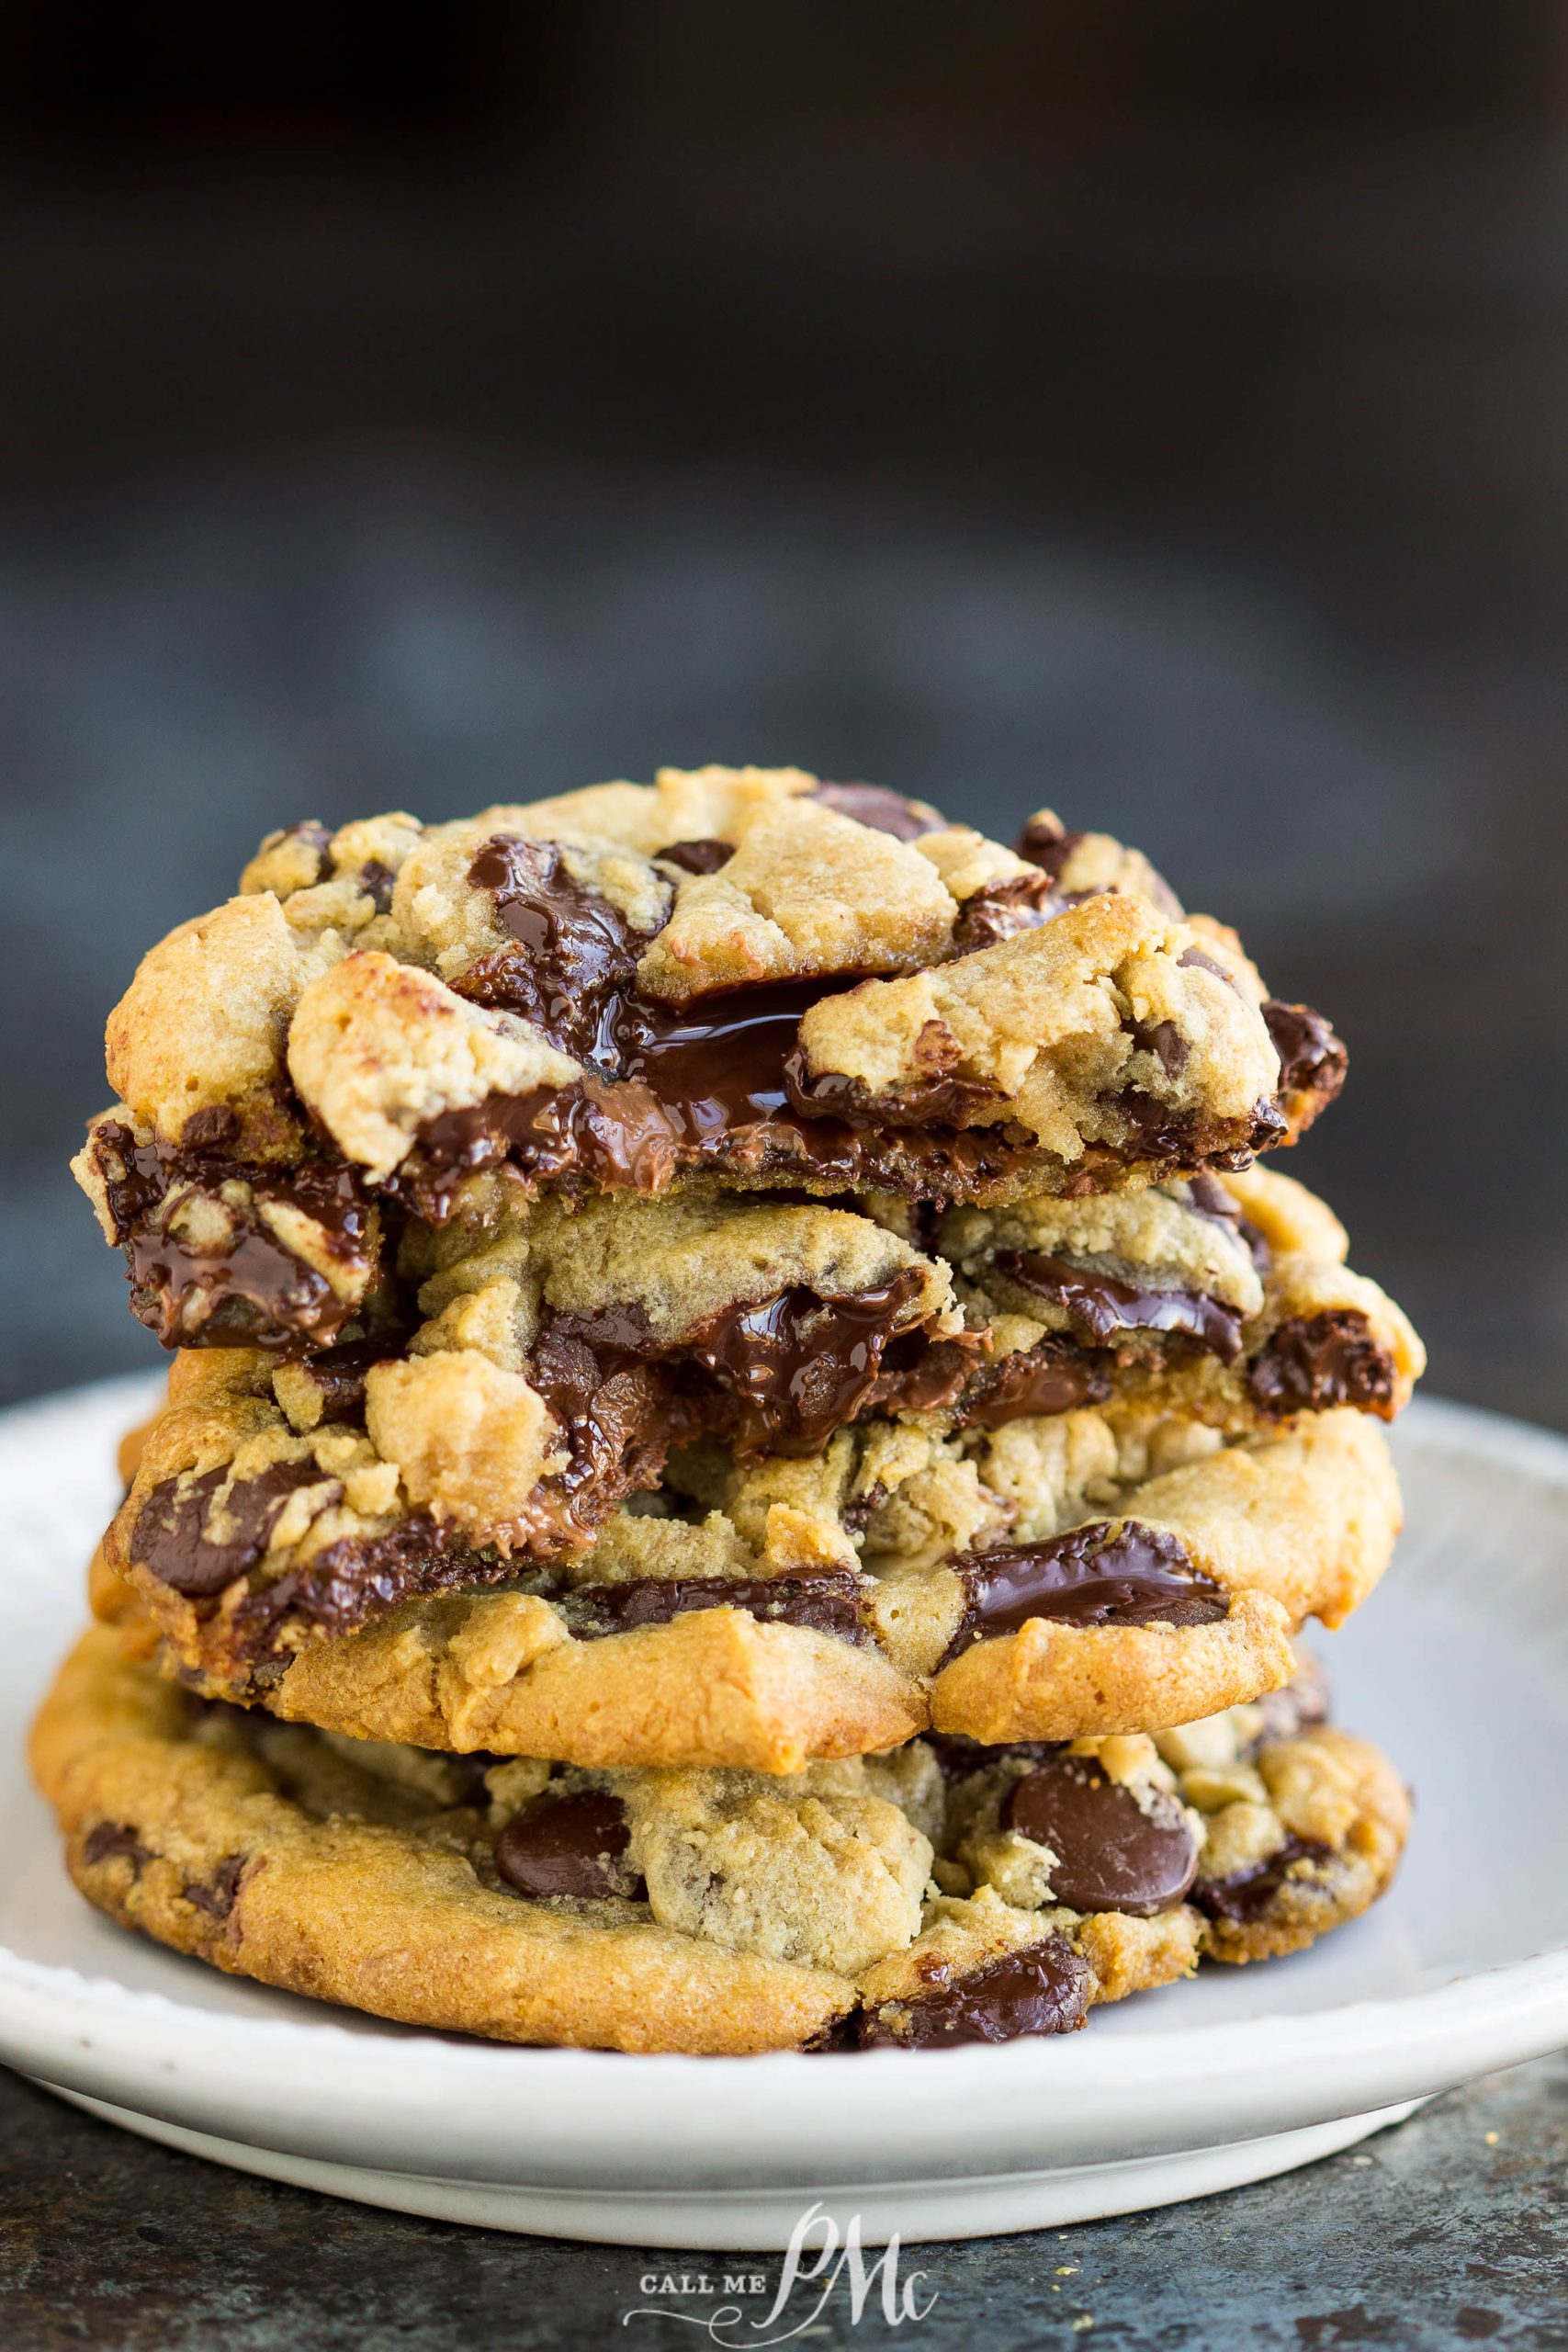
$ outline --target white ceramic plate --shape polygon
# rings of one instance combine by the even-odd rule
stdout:
[[[1384,1744],[1416,1787],[1418,1807],[1411,1849],[1394,1891],[1371,1915],[1295,1959],[1199,1980],[1100,2013],[1073,2038],[932,2053],[703,2060],[509,2049],[406,2030],[231,1980],[118,1930],[79,1900],[61,1872],[53,1830],[16,1753],[23,1724],[82,1616],[84,1560],[115,1498],[112,1441],[154,1392],[148,1382],[116,1382],[0,1416],[0,1507],[9,1539],[0,1561],[0,1695],[14,1733],[0,1761],[0,1801],[10,1849],[0,1882],[0,2058],[140,2132],[265,2174],[438,2217],[576,2237],[693,2248],[778,2246],[814,2201],[873,2243],[1038,2227],[1169,2201],[1263,2177],[1348,2143],[1435,2092],[1568,2041],[1568,1441],[1456,1407],[1418,1404],[1396,1432],[1410,1521],[1395,1567],[1372,1602],[1326,1647],[1341,1721]]]

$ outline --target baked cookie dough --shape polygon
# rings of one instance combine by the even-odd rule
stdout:
[[[878,1188],[932,1203],[1114,1189],[1209,1165],[1235,1166],[1298,1132],[1339,1088],[1344,1051],[1319,1015],[1269,999],[1231,933],[1180,910],[1135,853],[1038,818],[1021,856],[893,794],[824,785],[796,770],[665,770],[653,786],[614,784],[428,829],[402,814],[272,835],[245,873],[241,896],[178,929],[149,954],[107,1025],[108,1071],[121,1100],[94,1124],[74,1168],[110,1239],[127,1250],[135,1310],[171,1343],[324,1345],[378,1323],[390,1219],[446,1219],[476,1170],[504,1166],[525,1190],[657,1192],[694,1172],[830,1195]]]
[[[596,1773],[356,1744],[201,1704],[118,1654],[110,1630],[95,1628],[68,1659],[32,1733],[32,1766],[65,1834],[68,1869],[83,1894],[116,1919],[232,1973],[412,2024],[521,2042],[716,2054],[809,2047],[923,2047],[1070,2030],[1093,2004],[1179,1978],[1214,1940],[1201,1890],[1250,1908],[1258,1950],[1292,1946],[1354,1913],[1387,1882],[1403,1836],[1402,1792],[1374,1752],[1316,1732],[1274,1748],[1231,1738],[1233,1797],[1218,1802],[1219,1767],[1201,1767],[1207,1815],[1191,1800],[1192,1769],[1173,1767],[1145,1740],[959,1769],[950,1795],[936,1755],[921,1746],[776,1781],[748,1772]],[[989,1826],[1006,1809],[1053,1842]],[[1259,1820],[1239,1838],[1224,1826],[1239,1805]],[[1042,1804],[1036,1784],[1054,1770],[1064,1788]],[[1202,1877],[1216,1836],[1225,1876]],[[998,1873],[1026,1899],[999,1894]]]
[[[1292,1672],[1290,1635],[1309,1615],[1337,1624],[1382,1576],[1399,1526],[1398,1489],[1377,1423],[1348,1408],[1305,1418],[1283,1433],[1226,1444],[1218,1432],[1134,1408],[1066,1415],[952,1439],[884,1423],[841,1431],[821,1455],[738,1468],[727,1454],[677,1464],[688,1486],[615,1513],[589,1554],[530,1577],[452,1549],[414,1555],[333,1517],[315,1548],[278,1514],[281,1540],[209,1591],[181,1590],[155,1545],[138,1557],[141,1480],[164,1477],[154,1432],[129,1501],[105,1541],[110,1589],[133,1589],[141,1614],[126,1636],[146,1650],[150,1618],[169,1668],[203,1691],[361,1737],[549,1757],[581,1765],[731,1765],[792,1771],[812,1757],[867,1752],[934,1724],[991,1742],[1144,1730],[1188,1721],[1279,1687]],[[234,1568],[216,1526],[203,1542],[225,1575]]]

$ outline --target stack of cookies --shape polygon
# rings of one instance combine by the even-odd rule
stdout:
[[[604,786],[428,828],[402,814],[269,836],[230,900],[153,947],[107,1024],[114,1108],[94,1121],[75,1172],[130,1268],[132,1310],[174,1351],[165,1408],[125,1447],[127,1491],[91,1574],[95,1617],[39,1717],[33,1751],[78,1887],[110,1916],[227,1971],[395,2018],[520,2041],[699,2053],[998,2041],[1076,2027],[1091,2006],[1222,1962],[1288,1953],[1362,1910],[1390,1882],[1406,1830],[1405,1792],[1378,1752],[1329,1724],[1324,1683],[1293,1645],[1305,1620],[1339,1624],[1388,1565],[1400,1508],[1382,1431],[1423,1368],[1419,1341],[1311,1193],[1255,1162],[1298,1136],[1339,1089],[1345,1051],[1319,1014],[1270,998],[1233,932],[1184,910],[1142,855],[1041,813],[1013,852],[894,792],[785,771],[714,768]]]

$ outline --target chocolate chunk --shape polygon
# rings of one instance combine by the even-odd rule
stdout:
[[[188,1882],[181,1888],[185,1900],[217,1921],[224,1921],[230,1917],[236,1900],[247,1857],[242,1853],[234,1853],[224,1858],[218,1865],[210,1881],[205,1883]]]
[[[575,880],[558,844],[501,835],[480,847],[468,868],[469,882],[491,894],[498,918],[518,946],[479,958],[453,982],[458,992],[474,1002],[525,1018],[560,1050],[581,1061],[599,1049],[602,1028],[621,994],[631,986],[643,935],[633,933],[624,914],[610,899]]]
[[[959,1404],[959,1425],[998,1428],[1021,1418],[1052,1416],[1106,1399],[1111,1392],[1111,1357],[1085,1348],[1071,1339],[1051,1336],[979,1369]]]
[[[121,1855],[130,1860],[134,1875],[139,1878],[141,1868],[155,1858],[152,1850],[141,1843],[137,1830],[124,1824],[99,1822],[88,1832],[83,1845],[83,1860],[90,1867]]]
[[[1295,1676],[1282,1688],[1265,1694],[1254,1704],[1260,1722],[1254,1749],[1298,1736],[1303,1731],[1327,1721],[1330,1708],[1330,1690],[1327,1673],[1316,1657],[1301,1653]]]
[[[1101,1347],[1135,1329],[1182,1336],[1229,1363],[1241,1352],[1241,1313],[1206,1293],[1140,1287],[1074,1264],[1069,1261],[1035,1252],[998,1252],[996,1270],[1066,1314],[1076,1332]]]
[[[964,1612],[942,1664],[949,1663],[977,1641],[1015,1632],[1032,1618],[1044,1617],[1077,1626],[1192,1625],[1216,1622],[1228,1614],[1229,1600],[1223,1588],[1194,1566],[1180,1542],[1170,1532],[1133,1521],[1101,1521],[1080,1525],[1041,1544],[998,1549],[953,1560],[965,1590]]]
[[[751,1579],[726,1578],[646,1578],[624,1583],[581,1586],[564,1599],[565,1612],[578,1638],[591,1639],[671,1621],[679,1614],[722,1606],[738,1609],[763,1622],[805,1627],[860,1644],[868,1639],[860,1613],[860,1580],[852,1570],[824,1570],[800,1577]]]
[[[1328,1846],[1287,1833],[1283,1844],[1274,1854],[1221,1880],[1198,1878],[1191,1887],[1189,1900],[1208,1917],[1240,1924],[1254,1924],[1263,1917],[1283,1889],[1300,1884],[1314,1891],[1314,1873],[1332,1857]],[[1304,1872],[1296,1867],[1303,1862],[1310,1866]]]
[[[821,781],[808,796],[819,804],[869,827],[909,842],[927,832],[945,829],[949,820],[931,805],[908,797],[890,789],[861,782]]]
[[[734,845],[715,838],[699,838],[672,844],[656,854],[660,859],[693,875],[708,875],[719,870],[734,855]]]
[[[966,954],[991,945],[1049,922],[1070,902],[1056,891],[1050,875],[1043,872],[989,883],[963,902],[951,936],[954,954]]]
[[[1235,1194],[1206,1170],[1199,1170],[1184,1180],[1187,1204],[1198,1214],[1229,1227],[1246,1246],[1258,1272],[1267,1275],[1272,1262],[1272,1248],[1262,1231],[1246,1216]]]
[[[1179,967],[1201,969],[1219,978],[1228,986],[1234,987],[1232,977],[1219,962],[1200,947],[1192,946],[1184,951],[1177,960]]]
[[[321,1403],[317,1425],[334,1424],[363,1425],[365,1412],[367,1372],[376,1363],[402,1355],[408,1334],[394,1329],[378,1338],[343,1342],[310,1354],[299,1368],[314,1386]]]
[[[1031,819],[1020,835],[1015,846],[1016,854],[1038,866],[1055,881],[1059,881],[1065,865],[1085,836],[1082,831],[1067,831],[1057,820],[1043,812]]]
[[[1361,1311],[1345,1308],[1287,1319],[1271,1336],[1253,1363],[1248,1377],[1248,1390],[1259,1411],[1275,1419],[1305,1410],[1319,1411],[1349,1405],[1393,1418],[1395,1372],[1393,1361],[1373,1338],[1367,1317]]]
[[[140,1145],[123,1124],[107,1121],[96,1132],[94,1149],[117,1239],[126,1251],[134,1313],[168,1346],[218,1345],[298,1349],[305,1340],[329,1345],[356,1311],[352,1295],[343,1296],[323,1273],[293,1252],[265,1221],[267,1206],[299,1214],[317,1227],[322,1250],[347,1269],[367,1273],[376,1247],[377,1217],[355,1172],[344,1163],[312,1159],[288,1169],[228,1161],[220,1156],[233,1141],[233,1114],[220,1109],[195,1114],[178,1148],[155,1141]],[[183,1212],[199,1205],[226,1238],[210,1245],[185,1239],[176,1229]],[[236,1205],[231,1189],[236,1182],[249,1186],[250,1205]]]
[[[313,1623],[325,1634],[339,1635],[409,1600],[455,1589],[479,1589],[516,1577],[516,1560],[466,1542],[446,1524],[418,1513],[377,1537],[345,1536],[321,1548],[306,1563],[245,1595],[234,1608],[229,1639],[236,1653],[262,1659],[285,1622]],[[538,1523],[526,1528],[525,1541],[535,1560],[558,1556],[576,1544],[564,1537],[557,1515],[541,1509]],[[280,1662],[285,1668],[293,1655],[288,1650]]]
[[[1175,1078],[1186,1068],[1190,1051],[1188,1042],[1175,1023],[1168,1019],[1150,1023],[1134,1022],[1128,1024],[1128,1032],[1137,1048],[1154,1054],[1168,1076]]]
[[[518,1894],[536,1899],[602,1899],[633,1893],[641,1900],[646,1891],[624,1864],[630,1832],[621,1801],[607,1792],[589,1789],[563,1795],[544,1792],[521,1808],[504,1826],[494,1848],[498,1874]]]
[[[1270,999],[1262,1007],[1262,1015],[1281,1062],[1280,1091],[1282,1097],[1308,1097],[1314,1111],[1331,1102],[1342,1089],[1348,1065],[1348,1051],[1325,1017],[1311,1007]]]
[[[1132,1789],[1110,1780],[1093,1758],[1060,1754],[1039,1765],[1014,1784],[1002,1809],[1002,1825],[1052,1852],[1050,1881],[1055,1900],[1078,1912],[1112,1910],[1146,1917],[1179,1903],[1196,1874],[1199,1844],[1180,1804],[1161,1791],[1149,1791],[1142,1804]]]
[[[879,1383],[883,1356],[896,1326],[922,1284],[919,1271],[911,1267],[858,1294],[827,1296],[799,1285],[751,1307],[728,1307],[687,1340],[689,1360],[721,1380],[739,1408],[734,1441],[745,1453],[767,1449],[815,1453],[833,1431],[864,1410]]]
[[[386,913],[390,906],[396,881],[395,873],[381,861],[370,858],[362,865],[356,876],[360,889],[373,900],[378,913]]]
[[[656,1483],[670,1448],[697,1434],[700,1425],[676,1402],[671,1372],[649,1359],[646,1322],[634,1309],[593,1317],[558,1317],[543,1329],[533,1353],[529,1375],[565,1435],[568,1463],[551,1480],[585,1534],[626,1495]]]
[[[174,1589],[190,1599],[210,1599],[246,1573],[265,1555],[271,1529],[291,1494],[303,1487],[325,1485],[335,1494],[340,1490],[310,1460],[277,1463],[254,1478],[229,1486],[219,1509],[226,1532],[213,1540],[206,1532],[213,1506],[231,1474],[223,1465],[199,1477],[167,1480],[154,1487],[138,1516],[131,1540],[132,1557]]]
[[[1063,1752],[1064,1742],[1010,1742],[1003,1745],[984,1744],[963,1735],[929,1731],[921,1735],[922,1743],[933,1752],[945,1781],[952,1781],[965,1777],[1006,1758],[1045,1758]]]
[[[1032,1948],[1009,1954],[904,2004],[888,2004],[864,2014],[858,2030],[862,2048],[916,2048],[1004,2041],[1070,2030],[1084,2023],[1092,1984],[1091,1970],[1059,1931]]]

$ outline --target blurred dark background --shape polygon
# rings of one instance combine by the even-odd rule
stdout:
[[[156,1359],[63,1163],[105,1090],[100,1024],[146,944],[227,893],[254,842],[275,823],[404,806],[432,819],[677,761],[788,762],[897,785],[1007,838],[1039,803],[1143,844],[1189,899],[1236,922],[1274,987],[1329,1010],[1352,1044],[1348,1093],[1293,1162],[1347,1216],[1359,1263],[1399,1293],[1432,1342],[1436,1388],[1568,1426],[1568,1231],[1561,1210],[1568,935],[1568,20],[1560,6],[974,6],[615,0],[380,14],[289,0],[263,12],[63,0],[0,12],[0,734],[5,815],[5,1385],[19,1395]]]

